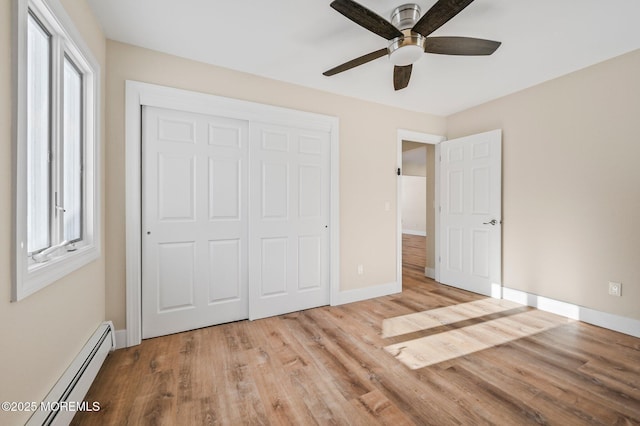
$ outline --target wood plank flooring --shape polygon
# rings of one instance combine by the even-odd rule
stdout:
[[[403,268],[406,270],[414,270],[420,274],[424,274],[426,263],[426,237],[406,234],[403,234],[402,238],[403,262]]]
[[[403,256],[407,263],[403,274],[404,293],[336,307],[326,307],[250,322],[239,322],[146,340],[137,347],[119,350],[109,356],[85,399],[101,403],[101,411],[76,414],[73,425],[466,425],[492,424],[503,425],[545,424],[560,425],[640,425],[640,339],[517,305],[499,306],[484,297],[442,285],[424,277],[410,243]],[[427,357],[418,350],[426,339],[438,340],[438,353],[449,351],[452,356],[413,370],[386,348],[411,348],[413,358]]]

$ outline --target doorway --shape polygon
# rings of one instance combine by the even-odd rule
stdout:
[[[433,278],[438,282],[493,297],[501,298],[501,263],[502,259],[501,234],[501,129],[447,141],[442,137],[403,130],[397,130],[398,174],[401,178],[402,152],[403,141],[408,141],[435,144],[435,183],[434,206],[435,226],[434,241],[435,269]],[[398,178],[397,265],[398,282],[402,283],[402,181]]]
[[[429,249],[433,239],[433,192],[435,188],[433,184],[433,157],[434,145],[424,144],[407,141],[402,141],[403,156],[401,181],[402,191],[402,217],[403,267],[423,273],[430,264],[434,266],[432,257],[433,251]],[[432,238],[427,239],[428,233]]]
[[[398,270],[397,275],[400,282],[402,278],[402,268],[404,260],[411,263],[410,267],[420,274],[437,280],[438,272],[437,258],[438,236],[438,213],[435,208],[438,204],[438,175],[436,158],[438,149],[437,144],[446,139],[440,136],[403,130],[398,130],[398,164],[399,168],[398,187]]]

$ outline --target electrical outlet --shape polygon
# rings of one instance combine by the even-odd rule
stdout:
[[[361,264],[360,263],[357,267],[357,271],[358,275],[363,275],[364,271],[363,265]]]
[[[622,285],[621,283],[613,282],[609,282],[608,285],[608,291],[609,295],[615,296],[617,297],[621,297],[621,293]]]

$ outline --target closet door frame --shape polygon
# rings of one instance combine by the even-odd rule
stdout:
[[[125,109],[126,235],[126,338],[125,347],[131,347],[141,343],[142,336],[141,303],[142,296],[141,291],[142,280],[141,199],[141,144],[142,106],[150,106],[219,116],[250,121],[258,121],[281,125],[330,132],[330,170],[329,279],[329,292],[330,302],[333,306],[337,301],[340,287],[339,274],[339,119],[335,117],[201,93],[134,81],[126,81]]]

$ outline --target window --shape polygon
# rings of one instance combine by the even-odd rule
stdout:
[[[99,67],[58,0],[16,0],[14,46],[16,50],[14,103],[16,112],[14,129],[15,157],[14,173],[15,179],[15,260],[13,300],[19,300],[48,285],[98,257],[100,244],[99,234],[98,137],[98,99]]]
[[[50,244],[50,220],[49,215],[50,193],[50,173],[49,155],[50,143],[50,80],[51,36],[37,21],[30,13],[28,17],[27,54],[27,123],[27,178],[28,252],[34,252],[48,248]]]

